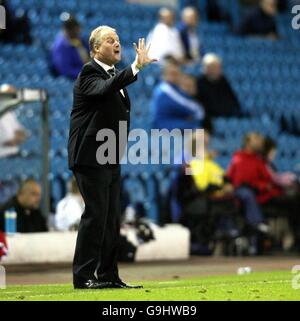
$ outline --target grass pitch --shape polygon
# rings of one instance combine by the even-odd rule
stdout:
[[[275,271],[273,272],[259,272],[246,275],[210,276],[187,279],[177,279],[153,282],[148,281],[142,282],[144,289],[133,290],[116,289],[94,290],[74,290],[70,284],[55,285],[9,286],[5,289],[0,290],[0,301],[80,301],[84,300],[93,301],[127,301],[136,300],[141,301],[162,300],[183,301],[187,300],[196,301],[234,301],[238,300],[249,301],[284,301],[291,300],[296,301],[300,300],[300,289],[297,290],[292,288],[292,280],[293,276],[290,271]]]

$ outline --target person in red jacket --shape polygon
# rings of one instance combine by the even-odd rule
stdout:
[[[276,185],[271,176],[264,161],[260,156],[263,146],[264,139],[262,135],[252,132],[245,136],[242,149],[238,151],[234,154],[226,174],[227,179],[231,182],[235,189],[235,195],[241,202],[245,215],[246,223],[259,232],[263,233],[267,233],[270,231],[270,227],[266,224],[262,210],[260,205],[266,202],[272,198],[281,194],[281,189]]]
[[[1,262],[1,257],[5,256],[6,255],[7,255],[8,248],[7,247],[7,243],[5,238],[5,234],[4,233],[0,231],[0,260]]]
[[[281,187],[275,182],[264,160],[260,155],[262,151],[264,140],[263,136],[252,131],[245,136],[242,150],[235,152],[227,172],[227,176],[233,184],[235,188],[239,188],[241,186],[245,186],[249,187],[255,191],[257,202],[263,204],[275,197],[282,195],[283,191]]]

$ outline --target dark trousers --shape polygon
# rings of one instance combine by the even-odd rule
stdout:
[[[73,171],[80,191],[83,197],[85,204],[85,209],[80,221],[73,264],[73,279],[74,283],[83,281],[89,279],[95,279],[95,274],[100,281],[115,281],[119,279],[117,263],[118,248],[120,231],[120,167],[111,168],[102,166],[98,168],[80,167],[76,167]]]

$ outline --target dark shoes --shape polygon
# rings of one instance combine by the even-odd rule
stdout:
[[[130,285],[125,283],[120,280],[121,281],[113,282],[112,283],[112,284],[111,288],[115,288],[132,289],[140,289],[144,287],[141,285]]]
[[[130,285],[123,282],[121,280],[109,282],[110,281],[85,280],[87,281],[81,282],[74,282],[74,289],[93,289],[91,290],[98,289],[107,289],[111,288],[120,289],[140,289],[144,287],[140,285]]]
[[[78,282],[74,283],[74,289],[100,289],[111,288],[112,286],[112,282],[101,282],[94,280],[88,280],[84,282]]]

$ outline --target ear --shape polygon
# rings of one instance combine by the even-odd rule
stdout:
[[[100,46],[99,45],[95,45],[94,48],[94,52],[99,53],[100,51]]]

